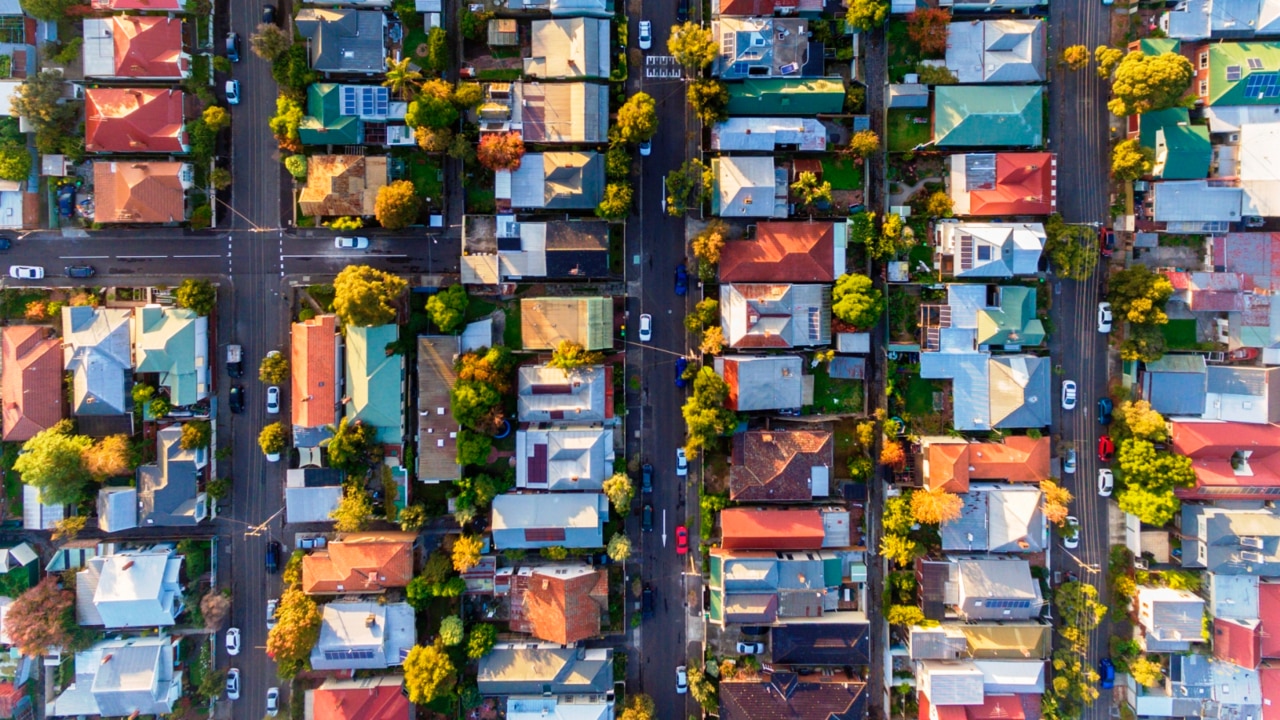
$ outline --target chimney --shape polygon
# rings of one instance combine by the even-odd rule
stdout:
[[[373,627],[376,622],[376,618],[374,614],[371,613],[366,616],[365,621],[365,627]]]

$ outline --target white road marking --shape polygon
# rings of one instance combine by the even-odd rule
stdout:
[[[207,255],[176,255],[171,257],[176,259],[191,258],[218,258],[223,256],[215,254],[209,254]]]
[[[111,256],[60,256],[59,259],[109,259]]]
[[[166,259],[170,256],[164,255],[157,255],[153,256],[116,256],[116,259],[124,260],[129,259]]]
[[[349,259],[359,257],[361,255],[353,254],[336,254],[325,253],[321,254],[287,255],[280,256],[285,259],[296,258],[344,258]],[[370,254],[366,257],[375,258],[404,258],[409,256],[406,254]]]

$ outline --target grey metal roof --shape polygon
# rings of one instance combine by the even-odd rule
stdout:
[[[380,11],[304,8],[295,16],[295,25],[300,35],[308,40],[312,68],[320,72],[343,73],[384,73],[386,55],[385,36],[386,15]]]
[[[964,559],[956,562],[959,580],[966,597],[971,599],[994,598],[1004,599],[1023,598],[1035,600],[1041,599],[1039,584],[1031,575],[1029,563],[1025,560],[999,559],[980,560]]]
[[[1177,642],[1200,641],[1205,600],[1189,592],[1163,588],[1141,587],[1139,591],[1140,618],[1149,638]],[[1143,610],[1150,608],[1149,617]]]
[[[927,628],[919,626],[910,627],[909,644],[909,652],[911,660],[942,659],[956,659],[968,654],[968,638],[954,625],[935,625]]]
[[[1168,354],[1158,360],[1145,364],[1142,388],[1143,396],[1155,410],[1166,416],[1177,415],[1201,415],[1205,408],[1207,380],[1205,358],[1200,354]]]
[[[1184,541],[1183,566],[1205,568],[1210,572],[1225,575],[1251,574],[1266,577],[1280,576],[1280,511],[1273,509],[1241,509],[1187,504],[1183,509],[1183,533],[1194,536],[1194,540]]]
[[[526,365],[518,369],[518,417],[523,422],[559,422],[592,423],[607,421],[605,366],[592,366],[575,369],[572,373],[543,365]]]
[[[541,209],[594,209],[603,198],[605,179],[603,157],[595,152],[549,152],[524,155],[520,168],[510,173],[511,203],[512,208]]]
[[[1154,221],[1159,222],[1240,222],[1243,191],[1238,187],[1210,186],[1207,180],[1167,181],[1154,183]]]
[[[1218,366],[1208,367],[1206,375],[1206,403],[1204,413],[1204,418],[1254,423],[1280,422],[1280,394],[1274,387],[1280,383],[1280,368]]]
[[[183,450],[180,445],[182,430],[181,425],[170,425],[156,434],[157,462],[138,467],[138,524],[144,526],[195,526],[205,515],[203,502],[198,495],[199,468],[204,465],[207,449],[195,450]]]
[[[548,643],[501,643],[480,660],[476,678],[480,693],[487,696],[524,694],[541,695],[547,692],[555,694],[604,693],[613,690],[613,649],[566,648]]]
[[[1214,618],[1248,620],[1257,618],[1259,614],[1259,599],[1258,595],[1259,579],[1258,575],[1225,575],[1217,573],[1207,573],[1206,582],[1210,611]],[[1186,523],[1186,511],[1191,505],[1184,505],[1184,523]],[[1184,553],[1189,552],[1184,539]]]
[[[727,364],[733,364],[737,377],[737,411],[747,411],[796,408],[804,405],[804,378],[802,372],[802,359],[797,356],[786,355],[754,356],[737,355],[717,358],[715,362],[716,371],[723,377],[726,373],[725,368]]]
[[[97,501],[98,527],[104,532],[116,532],[137,527],[138,523],[138,510],[137,489],[133,487],[104,487],[99,490]]]

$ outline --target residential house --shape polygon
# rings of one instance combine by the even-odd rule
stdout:
[[[736,551],[712,547],[709,561],[710,577],[710,602],[707,608],[707,620],[722,627],[731,624],[768,625],[780,622],[813,620],[837,612],[841,585],[845,578],[842,557],[829,551],[780,552],[774,551]]]
[[[156,462],[141,465],[137,468],[137,488],[102,488],[98,501],[100,525],[104,517],[101,511],[103,502],[102,494],[114,490],[121,491],[115,502],[122,504],[127,500],[134,500],[126,513],[124,508],[116,507],[117,514],[107,513],[106,517],[121,522],[122,526],[112,527],[112,531],[137,526],[192,527],[208,517],[208,497],[199,487],[207,465],[209,448],[186,450],[181,447],[182,425],[173,424],[156,432]]]
[[[530,55],[524,59],[524,75],[533,78],[564,80],[591,78],[607,79],[611,74],[610,33],[610,20],[588,17],[571,17],[551,20],[536,20],[531,23]],[[606,123],[608,113],[604,112]]]
[[[1046,239],[1045,229],[1041,223],[977,223],[954,221],[941,221],[934,224],[935,242],[934,263],[941,273],[963,279],[1002,278],[1037,275]]]
[[[813,117],[824,114],[838,114],[844,112],[845,90],[842,80],[827,78],[749,78],[740,83],[733,83],[728,86],[729,96],[727,111],[730,116],[788,116]]]
[[[433,483],[454,481],[461,477],[461,467],[457,463],[457,437],[460,427],[450,411],[450,393],[456,381],[454,366],[455,359],[460,353],[458,336],[418,336],[417,382],[419,415],[417,419],[418,437],[417,449],[418,457],[417,477],[420,482]]]
[[[480,694],[484,696],[555,696],[602,694],[611,693],[614,688],[613,663],[613,650],[609,648],[564,647],[553,643],[519,643],[497,643],[492,651],[480,659],[476,679]]]
[[[720,511],[721,547],[730,550],[811,550],[849,547],[852,543],[849,511],[840,507],[798,508],[733,507]]]
[[[822,52],[810,53],[809,21],[805,19],[762,16],[743,17],[722,15],[712,22],[711,35],[719,41],[720,52],[712,67],[713,74],[726,81],[779,77],[823,77],[825,70]]]
[[[549,13],[554,17],[567,17],[580,16],[602,18],[612,17],[614,12],[614,4],[612,0],[505,0],[497,6],[514,11],[530,11],[541,14]]]
[[[1155,162],[1151,176],[1161,180],[1194,180],[1208,177],[1213,159],[1213,149],[1210,142],[1209,129],[1206,125],[1191,123],[1188,108],[1177,107],[1129,116],[1129,138],[1138,140],[1140,145],[1155,153]]]
[[[136,374],[154,373],[158,375],[159,386],[167,391],[169,402],[176,407],[190,406],[208,397],[210,389],[209,376],[210,369],[209,354],[208,317],[199,315],[190,309],[155,305],[134,308],[133,339]]]
[[[374,427],[376,442],[398,448],[404,441],[404,417],[405,367],[404,356],[385,349],[398,338],[398,325],[390,324],[375,327],[346,326],[346,362],[345,405],[349,422],[363,422]]]
[[[950,156],[947,188],[956,216],[1036,216],[1053,214],[1056,207],[1056,156],[1051,153],[965,153]]]
[[[1001,12],[1030,11],[1045,4],[1042,0],[940,0],[939,5],[944,8],[948,8],[957,13],[976,12],[980,13]],[[916,7],[912,4],[908,10],[899,10],[899,3],[895,2],[892,7],[895,14],[908,12]]]
[[[1169,300],[1175,311],[1184,310],[1189,313],[1207,313],[1201,317],[1213,324],[1216,339],[1221,342],[1232,342],[1234,334],[1239,339],[1232,344],[1242,347],[1268,342],[1270,338],[1270,295],[1265,288],[1269,280],[1243,272],[1191,272],[1165,269],[1161,272],[1173,286],[1173,293]]]
[[[996,621],[983,623],[957,623],[933,624],[927,627],[917,625],[910,628],[908,648],[910,660],[1018,659],[1029,658],[1048,660],[1052,649],[1053,625],[1034,621],[1020,622],[1008,622]]]
[[[1165,417],[1178,416],[1199,416],[1204,413],[1207,390],[1207,368],[1204,355],[1199,353],[1189,354],[1170,353],[1154,361],[1144,363],[1139,373],[1139,382],[1142,398],[1148,401],[1152,408]]]
[[[775,671],[758,677],[745,675],[723,680],[719,687],[719,717],[723,720],[751,720],[765,717],[792,718],[799,720],[856,720],[867,715],[866,685],[848,676],[828,676],[824,674],[799,675],[791,672]]]
[[[1261,662],[1280,659],[1280,636],[1275,635],[1280,623],[1280,583],[1272,582],[1259,583],[1256,575],[1222,576],[1241,583],[1245,591],[1230,599],[1230,604],[1213,607],[1213,650],[1215,658],[1251,670],[1258,670]]]
[[[1006,286],[952,283],[947,285],[947,305],[921,305],[921,350],[940,353],[967,352],[1001,346],[1010,351],[1043,344],[1046,336],[1043,323],[1037,316],[1036,289],[1025,286]]]
[[[83,23],[84,44],[82,50],[84,76],[88,78],[130,80],[179,80],[189,77],[191,72],[191,55],[184,50],[183,19],[177,15],[154,16],[132,15],[117,15],[104,18],[86,18]]]
[[[1199,653],[1187,653],[1170,657],[1167,680],[1164,687],[1157,687],[1154,691],[1138,687],[1133,681],[1129,680],[1128,697],[1134,706],[1148,715],[1153,711],[1173,715],[1194,717],[1208,708],[1219,711],[1224,718],[1267,718],[1266,703],[1270,697],[1263,692],[1260,672],[1217,660]]]
[[[1202,629],[1204,613],[1204,599],[1189,591],[1163,587],[1139,586],[1136,601],[1139,623],[1142,629],[1144,649],[1149,652],[1183,652],[1191,649],[1191,644],[1203,642]]]
[[[795,355],[730,355],[715,357],[714,369],[725,381],[729,389],[728,408],[736,412],[772,410],[800,408],[813,402],[813,376],[802,375],[803,358]]]
[[[172,545],[156,545],[149,548],[117,551],[89,559],[86,564],[76,575],[76,612],[78,624],[86,626],[103,626],[108,629],[149,628],[174,625],[183,608],[183,589],[179,579],[184,556],[177,554]]]
[[[328,427],[337,425],[340,394],[341,340],[335,315],[324,313],[291,325],[291,391],[290,396],[293,445],[300,448],[314,448],[333,435]]]
[[[127,717],[143,715],[166,716],[180,711],[179,704],[183,694],[183,674],[176,661],[179,638],[162,634],[152,636],[108,639],[98,642],[87,650],[74,654],[74,680],[46,708],[46,714],[56,717],[84,716]]]
[[[306,40],[312,69],[327,75],[380,75],[386,71],[386,39],[387,15],[382,11],[346,9],[323,9],[307,7],[299,11],[294,18],[294,24],[299,35]]]
[[[85,152],[150,153],[180,154],[190,151],[189,139],[185,130],[187,102],[184,92],[175,88],[93,88],[85,90]]]
[[[1257,499],[1261,496],[1280,495],[1280,438],[1277,434],[1277,426],[1236,422],[1205,422],[1175,418],[1171,420],[1170,448],[1174,453],[1191,458],[1197,482],[1193,488],[1174,488],[1179,498],[1208,500]]]
[[[598,144],[608,142],[609,118],[609,94],[607,85],[583,82],[545,83],[511,83],[510,129],[519,132],[524,142],[536,144]]]
[[[41,494],[39,489],[32,485],[23,484],[22,488],[23,498],[22,506],[23,522],[23,530],[53,530],[64,518],[66,514],[66,506],[58,504],[46,504],[41,501]]]
[[[720,152],[826,152],[828,143],[826,127],[817,119],[805,117],[733,117],[715,124],[711,127],[711,149]]]
[[[1277,73],[1280,69],[1280,42],[1207,42],[1188,50],[1197,73],[1192,88],[1205,108],[1212,108],[1216,111],[1221,108],[1249,106],[1274,106],[1280,104],[1280,85],[1276,85]],[[1214,132],[1221,131],[1215,126]]]
[[[925,615],[930,619],[960,619],[968,623],[984,621],[1028,621],[1039,616],[1045,604],[1038,581],[1031,576],[1029,561],[1022,559],[991,556],[962,557],[952,556],[941,562],[919,561],[917,571]]]
[[[368,532],[347,534],[304,556],[301,571],[303,591],[310,595],[383,594],[389,589],[406,587],[413,576],[413,550],[416,534],[395,532]]]
[[[332,522],[332,513],[340,504],[343,494],[342,482],[345,474],[340,470],[332,468],[323,468],[313,465],[308,467],[294,468],[286,470],[285,503],[287,523]],[[318,451],[313,448],[299,451],[309,456],[318,455]]]
[[[511,696],[506,699],[505,720],[611,720],[614,716],[614,702],[611,694],[589,694],[578,696]]]
[[[329,83],[314,83],[307,88],[306,114],[299,125],[299,140],[304,145],[335,145],[388,144],[389,121],[400,121],[402,128],[407,110],[407,102],[392,101],[389,88],[373,85],[352,85]]]
[[[520,422],[535,423],[562,422],[615,424],[613,393],[613,365],[585,366],[569,371],[544,365],[524,365],[517,369],[517,411]]]
[[[1182,506],[1181,533],[1183,540],[1182,566],[1190,568],[1201,569],[1221,576],[1245,574],[1267,577],[1280,577],[1280,510],[1273,508],[1241,509],[1188,503]]]
[[[1026,484],[1022,485],[982,483],[971,485],[968,491],[961,495],[963,506],[959,517],[941,525],[942,546],[943,552],[1033,553],[1046,551],[1048,544],[1048,529],[1042,509],[1043,495],[1038,486]]]
[[[525,154],[519,168],[513,171],[501,170],[495,174],[496,197],[501,208],[556,211],[565,210],[593,210],[604,198],[605,166],[603,155],[593,151],[561,151]]]
[[[927,436],[920,438],[921,476],[923,487],[957,493],[969,492],[971,480],[997,480],[1018,483],[1039,483],[1050,478],[1051,439],[1047,437],[1034,438],[1023,435],[1011,435],[1001,441],[977,442],[946,436]]]
[[[1280,263],[1272,263],[1272,247],[1280,235],[1267,232],[1242,232],[1217,234],[1209,240],[1207,258],[1211,256],[1213,266],[1223,272],[1244,275],[1250,280],[1240,285],[1239,309],[1226,311],[1224,320],[1220,312],[1205,320],[1215,325],[1215,340],[1227,343],[1232,350],[1244,347],[1260,348],[1264,365],[1280,365],[1280,315],[1273,323],[1271,296],[1273,289],[1280,288]]]
[[[953,73],[960,84],[991,83],[1007,84],[1022,83],[1043,83],[1046,79],[1046,22],[1037,19],[1006,19],[975,21],[966,20],[949,23],[946,39],[945,67]]]
[[[401,690],[404,680],[403,676],[381,675],[380,676],[348,679],[328,678],[316,688],[305,691],[303,717],[307,720],[411,720],[415,717],[414,710],[407,697]]]
[[[1051,392],[1050,363],[1049,358],[1026,355],[1008,355],[994,356],[984,352],[930,352],[921,354],[921,378],[951,380],[953,411],[953,426],[960,431],[983,431],[995,428],[1043,428],[1050,424],[1053,405]]]
[[[847,224],[823,221],[794,222],[763,221],[757,224],[753,238],[727,241],[721,251],[719,266],[719,278],[722,283],[762,282],[767,283],[833,283],[846,269]]]
[[[1240,142],[1236,172],[1243,195],[1242,213],[1248,218],[1280,217],[1280,199],[1276,199],[1280,191],[1280,152],[1274,145],[1280,142],[1280,125],[1271,124],[1248,124],[1241,126],[1239,134]],[[1280,61],[1280,44],[1275,57]],[[1280,76],[1272,73],[1273,80]],[[1280,95],[1280,87],[1276,92]]]
[[[602,620],[608,613],[608,578],[605,570],[578,562],[546,565],[502,568],[496,572],[494,593],[504,604],[511,632],[527,633],[540,640],[568,646],[600,635]]]
[[[751,430],[734,435],[729,483],[730,499],[735,502],[807,502],[816,497],[829,496],[831,472],[834,462],[833,437],[829,428],[815,425],[815,429],[767,429]]]
[[[186,193],[194,184],[194,166],[188,163],[174,162],[131,162],[99,161],[93,163],[95,199],[94,210],[94,223],[125,223],[170,224],[183,222],[187,219]]]
[[[989,147],[1040,147],[1043,142],[1043,86],[965,86],[954,85],[934,87],[933,144],[940,148]]]
[[[1162,224],[1165,231],[1172,233],[1225,233],[1232,224],[1242,222],[1243,190],[1237,186],[1229,186],[1217,181],[1205,180],[1186,180],[1182,181],[1165,181],[1153,184],[1152,217],[1154,222]]]
[[[613,299],[606,297],[540,297],[521,299],[521,322],[522,344],[524,350],[554,350],[562,341],[569,341],[579,344],[589,351],[613,349]]]
[[[1206,371],[1206,400],[1203,419],[1260,424],[1280,422],[1280,367],[1266,367],[1226,366],[1217,365],[1208,367]]]
[[[375,206],[378,190],[388,183],[387,160],[385,156],[329,155],[313,155],[308,158],[306,185],[298,196],[299,208],[304,215],[318,218],[336,216],[371,216],[375,214]]]
[[[66,370],[72,375],[72,410],[76,416],[128,416],[132,407],[128,391],[132,373],[132,327],[133,313],[126,309],[79,306],[63,306],[62,311],[64,361]]]
[[[554,494],[505,494],[497,496],[492,503],[492,538],[495,549],[534,549],[557,546],[568,548],[599,548],[604,546],[603,527],[608,518],[608,498],[600,493],[558,493]]]
[[[771,658],[774,665],[784,665],[802,667],[867,666],[870,662],[870,625],[866,622],[833,622],[816,623],[791,623],[775,626],[770,629]]]
[[[562,426],[537,426],[517,431],[515,452],[516,488],[562,492],[600,492],[605,479],[614,473],[614,427],[566,425]]]
[[[91,5],[95,10],[108,11],[151,12],[178,13],[185,12],[184,4],[178,0],[135,0],[92,0]]]
[[[915,662],[920,718],[951,716],[976,720],[983,718],[1036,718],[1041,716],[1040,697],[1045,692],[1045,663],[1041,660],[923,660]]]
[[[414,612],[411,606],[403,602],[384,603],[367,601],[334,601],[323,606],[319,638],[309,657],[313,670],[379,670],[401,665],[410,649],[416,644],[416,633]]]
[[[775,218],[786,218],[789,213],[788,201],[789,185],[786,166],[777,166],[773,157],[722,156],[711,160],[711,171],[713,176],[712,213],[724,217]]]
[[[831,337],[830,290],[824,285],[760,284],[721,284],[720,291],[721,322],[726,344],[733,349],[781,349],[830,345]]]
[[[824,8],[820,0],[718,0],[712,6],[713,13],[717,16],[766,16],[773,15],[788,16],[798,14],[802,16],[814,16],[820,14]]]
[[[487,285],[535,279],[562,280],[580,280],[606,278],[613,276],[609,264],[609,223],[598,220],[555,220],[530,222],[518,221],[514,215],[464,215],[463,222],[462,282],[466,284]]]
[[[1280,34],[1280,8],[1271,0],[1185,0],[1165,10],[1159,19],[1159,25],[1169,38],[1185,41],[1213,38],[1239,38]]]
[[[3,397],[2,436],[5,442],[21,443],[58,423],[63,418],[62,387],[63,372],[62,359],[62,342],[48,327],[29,325],[0,327],[0,393]]]

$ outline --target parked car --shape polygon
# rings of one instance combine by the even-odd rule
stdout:
[[[675,291],[678,296],[683,296],[687,294],[688,288],[688,274],[686,265],[682,263],[676,267],[675,274]]]
[[[273,574],[278,571],[280,550],[280,545],[278,541],[272,540],[267,545],[265,557],[265,565],[267,572]]]
[[[335,237],[335,247],[339,249],[353,249],[361,250],[369,248],[369,239],[366,237]]]
[[[234,385],[230,388],[229,395],[229,406],[232,413],[240,414],[244,412],[244,385]]]
[[[240,86],[238,80],[232,79],[225,82],[225,93],[228,105],[238,105],[240,102]]]
[[[1076,407],[1077,399],[1077,386],[1074,380],[1065,380],[1062,384],[1062,408],[1065,410],[1072,410]]]
[[[277,386],[268,386],[266,404],[268,414],[278,414],[280,411],[280,388]]]
[[[689,0],[680,0],[677,11],[677,23],[683,23],[687,22],[689,18],[690,4]]]
[[[649,463],[645,463],[642,467],[642,493],[651,493],[653,489],[653,466]]]
[[[681,357],[676,360],[675,367],[675,384],[677,388],[686,388],[687,382],[683,377],[688,366],[688,362],[687,358]]]
[[[676,449],[677,464],[676,465],[676,475],[682,477],[688,475],[688,461],[683,447]]]
[[[647,583],[642,590],[642,617],[652,617],[654,610],[654,594],[651,586]]]
[[[642,513],[642,530],[650,533],[653,529],[653,509],[651,504],[645,504]]]
[[[1099,662],[1097,669],[1099,677],[1099,687],[1102,689],[1111,689],[1114,687],[1115,675],[1115,668],[1111,658],[1102,658]]]
[[[688,532],[686,527],[682,525],[677,527],[675,531],[676,547],[677,554],[682,555],[687,554],[689,549],[688,542]]]
[[[647,139],[640,142],[638,146],[639,154],[644,157],[650,156],[652,152],[652,139]]]
[[[1101,302],[1098,306],[1098,331],[1101,333],[1111,333],[1113,319],[1111,305],[1109,302]]]
[[[1099,241],[1100,253],[1105,257],[1110,257],[1113,253],[1115,246],[1115,234],[1113,230],[1109,228],[1103,227],[1099,229]]]
[[[243,353],[242,346],[238,344],[232,344],[227,346],[227,371],[228,375],[234,378],[240,378],[243,374]]]
[[[44,267],[15,265],[9,267],[9,276],[14,279],[33,280],[44,279]]]
[[[638,41],[640,49],[647,50],[651,48],[652,42],[652,29],[651,22],[647,20],[643,20],[639,22],[639,28]]]
[[[1112,414],[1114,407],[1112,400],[1108,397],[1099,398],[1097,405],[1098,413],[1098,422],[1103,425],[1110,425],[1113,419]]]
[[[272,598],[268,600],[266,608],[266,622],[268,631],[276,625],[276,620],[275,616],[278,605],[278,598]]]
[[[269,716],[274,717],[278,715],[279,709],[279,691],[278,687],[270,687],[267,692],[266,712]]]
[[[227,34],[225,43],[226,51],[226,55],[231,62],[236,63],[240,61],[240,36],[234,31]]]
[[[759,642],[737,642],[736,649],[739,654],[746,655],[756,655],[764,652],[764,644]]]
[[[239,629],[234,627],[227,630],[225,638],[225,645],[228,654],[232,656],[238,655],[240,651],[240,643],[241,637]]]
[[[269,4],[263,6],[262,19],[262,23],[269,24],[275,24],[276,16],[276,6]]]
[[[228,699],[233,701],[239,699],[240,695],[240,671],[236,668],[231,668],[228,672],[226,679],[226,691]]]
[[[86,265],[68,266],[64,268],[65,274],[70,278],[85,279],[95,277],[96,271],[94,267]]]
[[[12,242],[10,238],[2,236],[0,236],[0,251],[5,251],[9,250],[12,246]]]
[[[76,188],[73,184],[67,184],[59,187],[56,196],[59,214],[61,217],[71,217],[74,213],[75,206]]]
[[[1098,457],[1101,462],[1109,462],[1115,454],[1115,446],[1111,438],[1107,435],[1103,435],[1099,438],[1098,445]]]
[[[1067,474],[1072,474],[1076,472],[1077,468],[1077,451],[1073,448],[1069,448],[1064,459],[1063,472]]]
[[[1063,541],[1063,546],[1068,549],[1076,549],[1079,545],[1079,528],[1080,526],[1078,518],[1074,516],[1067,516],[1066,523],[1062,531]]]
[[[1107,468],[1100,468],[1098,478],[1098,494],[1103,497],[1108,497],[1112,495],[1114,487],[1114,477],[1112,471]]]
[[[639,338],[641,342],[650,342],[652,339],[652,316],[647,313],[640,315]]]
[[[676,668],[676,692],[679,694],[683,694],[687,693],[688,688],[687,671],[686,666],[682,665]]]

